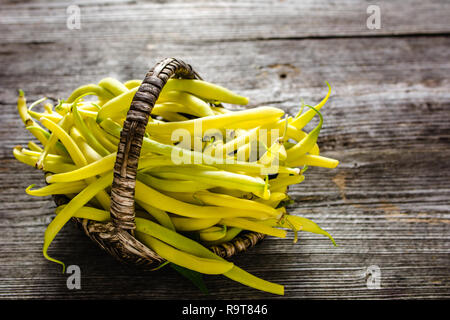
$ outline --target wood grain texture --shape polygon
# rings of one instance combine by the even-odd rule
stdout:
[[[450,45],[447,1],[381,1],[382,28],[376,31],[365,28],[367,2],[333,1],[222,2],[218,5],[203,1],[153,3],[137,1],[82,2],[82,30],[69,30],[65,27],[67,2],[23,1],[3,1],[0,5],[0,104],[3,112],[0,121],[0,296],[4,299],[98,299],[165,299],[319,299],[385,299],[450,298],[450,115]],[[177,57],[191,64],[205,79],[225,86],[251,98],[249,107],[268,105],[280,107],[294,116],[301,100],[313,104],[326,94],[325,80],[333,87],[332,97],[324,108],[325,123],[319,142],[322,154],[339,159],[339,167],[333,170],[310,168],[303,183],[291,189],[290,193],[296,201],[289,211],[312,219],[333,235],[339,246],[335,248],[325,237],[301,233],[299,244],[292,244],[292,234],[287,240],[268,237],[254,248],[231,259],[240,267],[262,278],[285,285],[286,296],[279,297],[253,290],[222,277],[206,276],[206,283],[211,293],[205,296],[169,268],[152,273],[120,264],[100,250],[73,225],[67,225],[51,245],[50,254],[70,264],[79,264],[82,274],[82,290],[72,291],[66,288],[66,275],[61,275],[59,267],[45,260],[41,253],[44,230],[53,217],[54,205],[49,197],[31,198],[23,190],[32,183],[43,184],[42,173],[15,161],[11,148],[30,139],[15,111],[16,89],[22,88],[30,101],[42,96],[67,97],[74,87],[109,76],[123,80],[142,79],[149,68],[164,57]],[[366,269],[372,265],[380,266],[381,290],[368,289]]]

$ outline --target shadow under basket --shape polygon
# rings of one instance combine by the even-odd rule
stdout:
[[[111,206],[110,210],[111,222],[100,222],[84,219],[72,218],[85,233],[90,238],[102,248],[121,262],[142,266],[148,269],[152,269],[164,263],[164,259],[134,237],[135,222],[134,199],[134,192],[138,162],[145,130],[153,107],[162,89],[167,82],[169,78],[190,79],[201,79],[199,75],[194,71],[190,65],[178,59],[168,58],[156,64],[146,75],[134,97],[124,122],[120,137],[114,171],[114,176],[111,191]],[[264,234],[253,232],[242,232],[239,236],[228,242],[208,248],[220,257],[227,258],[251,248],[264,238]],[[58,206],[66,204],[69,200],[66,196],[56,195],[52,198]]]

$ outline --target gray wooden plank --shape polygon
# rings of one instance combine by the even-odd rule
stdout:
[[[0,297],[7,299],[28,298],[63,299],[132,298],[171,299],[255,299],[259,298],[286,299],[300,298],[363,299],[450,298],[450,230],[449,111],[450,91],[449,38],[445,36],[424,37],[344,38],[280,40],[178,42],[168,36],[167,41],[156,43],[150,34],[137,41],[126,33],[117,38],[107,36],[89,35],[87,29],[66,39],[50,30],[32,44],[28,36],[18,40],[23,31],[15,25],[10,30],[15,36],[2,36],[0,76],[0,104],[3,112],[0,121],[0,253]],[[72,291],[66,288],[66,276],[61,274],[59,267],[45,260],[41,253],[44,230],[53,217],[54,206],[48,197],[32,199],[23,192],[30,183],[42,183],[42,174],[12,158],[12,147],[30,140],[15,111],[16,89],[23,88],[31,101],[45,94],[64,98],[78,85],[111,76],[124,80],[142,77],[151,65],[166,56],[180,57],[194,66],[205,79],[224,85],[251,98],[250,107],[267,104],[280,107],[292,114],[296,113],[301,98],[311,104],[320,100],[326,92],[325,81],[332,83],[333,95],[324,110],[325,122],[319,143],[323,154],[340,159],[340,166],[334,170],[310,168],[305,182],[291,189],[290,193],[297,202],[289,208],[292,212],[313,219],[334,236],[339,246],[334,248],[326,238],[317,235],[301,234],[299,244],[292,244],[292,234],[286,239],[269,238],[255,248],[231,260],[253,274],[286,286],[286,297],[276,297],[247,288],[222,277],[207,276],[206,282],[212,294],[204,295],[169,269],[151,273],[119,264],[100,250],[72,225],[67,225],[52,244],[51,253],[69,264],[78,264],[82,271],[82,290]],[[381,268],[381,290],[367,289],[365,271],[372,264]],[[21,6],[41,12],[46,6],[41,2],[25,3]],[[95,10],[109,10],[120,3],[108,7],[94,6]],[[181,4],[174,2],[164,9],[169,11]],[[25,30],[30,31],[31,25],[25,24]]]
[[[417,0],[377,1],[381,16],[380,29],[369,30],[366,22],[371,13],[367,14],[367,8],[371,3],[356,0],[334,1],[278,1],[274,0],[258,1],[231,1],[211,2],[198,0],[196,1],[166,1],[162,2],[130,1],[80,1],[76,3],[81,9],[81,37],[83,41],[94,40],[101,42],[114,39],[133,39],[137,41],[165,42],[240,41],[313,37],[403,35],[408,34],[440,34],[449,32],[448,15],[450,8],[449,2],[444,0],[422,1]],[[35,1],[11,2],[6,1],[0,7],[2,14],[0,22],[0,38],[1,42],[38,42],[71,41],[77,30],[67,29],[67,6],[75,4],[70,1],[39,2]]]

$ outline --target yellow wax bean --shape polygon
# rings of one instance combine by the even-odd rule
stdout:
[[[97,161],[103,158],[100,154],[99,154],[89,145],[76,127],[72,127],[70,131],[70,136],[74,141],[81,151],[83,155],[87,162],[88,163],[96,162]]]
[[[335,246],[337,246],[336,242],[330,234],[324,230],[320,228],[317,224],[310,220],[302,217],[291,215],[286,215],[286,219],[298,230],[303,231],[319,234],[327,236],[332,242]]]
[[[222,170],[197,170],[193,167],[173,167],[161,168],[154,171],[151,170],[152,175],[162,178],[197,181],[215,186],[219,186],[232,189],[237,189],[243,191],[251,192],[261,197],[265,197],[264,189],[265,185],[264,180],[258,177],[254,177]]]
[[[208,228],[217,224],[220,220],[220,218],[211,218],[199,219],[180,217],[176,216],[172,216],[171,219],[176,230],[179,231],[195,231]]]
[[[45,130],[36,123],[32,126],[29,126],[25,128],[36,137],[43,146],[47,145],[48,141],[50,137],[50,133]],[[67,155],[68,157],[68,153],[64,146],[58,141],[57,141],[55,145],[50,147],[50,148],[49,152],[53,153],[57,153],[63,155]]]
[[[180,104],[184,106],[188,109],[194,110],[198,113],[200,117],[213,116],[215,115],[210,106],[210,105],[201,99],[191,94],[185,92],[179,91],[170,91],[166,90],[166,85],[163,89],[163,91],[158,99],[159,102],[174,102]]]
[[[178,249],[192,254],[196,256],[224,261],[224,259],[218,256],[200,244],[192,240],[173,231],[163,227],[151,221],[138,218],[136,218],[136,230],[138,231],[154,237],[171,245]],[[283,286],[266,281],[256,277],[248,273],[236,266],[234,266],[231,270],[225,273],[224,276],[248,286],[264,291],[282,295],[284,294],[284,290]]]
[[[323,118],[320,112],[313,108],[319,115],[320,119],[319,123],[310,133],[294,146],[287,151],[287,156],[291,161],[296,158],[300,157],[308,152],[313,148],[317,141],[323,122]]]
[[[58,125],[43,117],[41,118],[41,122],[45,127],[53,132],[63,144],[65,146],[69,153],[76,166],[81,167],[87,165],[87,161],[83,153],[78,146],[66,131]],[[96,196],[96,198],[101,204],[104,208],[109,208],[110,204],[110,198],[103,189]],[[90,184],[95,178],[89,178],[85,181]]]
[[[226,233],[225,236],[218,240],[212,241],[204,241],[204,244],[211,246],[217,245],[228,242],[234,239],[242,230],[242,229],[234,227],[227,227]]]
[[[212,191],[211,192],[228,195],[238,198],[247,199],[252,199],[256,197],[252,194],[248,192],[244,192],[239,190],[225,188],[223,187],[215,187],[208,190]]]
[[[257,123],[257,126],[241,135],[237,136],[234,140],[229,141],[222,146],[219,146],[217,152],[230,153],[237,149],[241,153],[241,157],[245,157],[246,161],[249,157],[252,143],[257,143],[261,137],[260,136],[260,132],[267,132],[267,141],[270,141],[272,135],[281,136],[285,130],[286,126],[286,120],[282,119],[281,120],[268,122],[269,123]],[[286,135],[289,133],[290,135],[298,138],[297,129],[289,125]],[[305,132],[303,136],[306,136]],[[241,159],[238,155],[238,159]],[[265,141],[260,141],[263,143]]]
[[[340,161],[322,156],[306,154],[298,158],[291,160],[288,159],[287,165],[294,167],[304,166],[302,165],[313,166],[322,167],[331,169],[336,168]]]
[[[192,192],[176,192],[166,191],[162,191],[162,193],[170,197],[183,202],[190,204],[202,206],[206,204],[204,203],[197,198],[196,198],[194,193]]]
[[[76,169],[75,170],[58,174],[48,175],[46,178],[47,183],[65,182],[69,182],[74,181],[83,180],[106,172],[112,170],[114,164],[116,159],[116,153],[111,153],[109,155],[89,164]]]
[[[96,103],[92,101],[79,101],[79,99],[77,105],[78,107],[80,112],[85,111],[90,111],[94,113],[98,112],[98,111],[100,108],[100,106]]]
[[[178,102],[174,102],[170,101],[172,102],[158,102],[154,107],[152,110],[152,114],[154,114],[158,115],[161,110],[173,112],[177,112],[192,115],[198,117],[202,117],[202,115],[200,111],[193,108],[190,108]]]
[[[213,259],[197,257],[174,248],[157,239],[140,232],[136,232],[137,238],[149,247],[155,251],[158,255],[167,260],[180,266],[205,274],[223,274],[228,271],[233,267],[233,263]]]
[[[65,270],[65,266],[62,262],[52,258],[48,256],[47,251],[51,243],[57,234],[65,224],[68,221],[72,218],[75,212],[82,207],[91,199],[98,193],[103,190],[112,183],[113,176],[112,172],[103,176],[94,182],[90,184],[83,190],[74,197],[67,205],[52,221],[48,226],[45,232],[44,240],[43,253],[46,258],[51,261],[61,264],[63,267],[63,274]]]
[[[286,238],[286,230],[276,229],[260,223],[251,221],[243,218],[227,218],[221,220],[220,223],[231,227],[235,227],[251,231],[253,231],[273,236],[281,238]]]
[[[22,90],[19,90],[19,96],[17,100],[17,107],[19,115],[22,121],[27,127],[29,126],[33,126],[35,123],[32,119],[28,113],[28,110],[24,93]]]
[[[33,196],[47,196],[55,194],[63,194],[78,193],[86,187],[86,183],[82,181],[76,181],[78,182],[61,183],[57,183],[45,186],[39,189],[31,190],[35,185],[33,184],[26,189],[26,193]]]
[[[62,174],[56,174],[47,176],[46,180],[48,183],[63,182],[67,182],[81,180],[96,176],[103,173],[113,169],[114,164],[116,160],[116,151],[96,161],[89,164]],[[158,158],[155,161],[155,157],[149,156],[145,156],[140,159],[138,166],[138,169],[142,169],[142,165],[149,166],[149,163],[158,166],[167,165],[168,161],[166,158]]]
[[[286,194],[288,189],[288,186],[282,186],[284,187],[275,188],[271,188],[271,194],[276,193]],[[272,204],[275,202],[271,202]],[[268,205],[270,205],[269,203]]]
[[[282,200],[276,199],[272,200],[266,200],[256,201],[262,203],[263,203],[268,206],[275,208],[279,205]],[[284,197],[287,198],[287,197],[288,196]]]
[[[273,283],[267,281],[252,275],[244,270],[234,266],[232,269],[224,274],[226,277],[250,287],[263,291],[279,295],[284,295],[284,287],[280,285]]]
[[[110,137],[106,136],[109,135],[102,129],[100,127],[93,118],[86,118],[86,123],[89,129],[99,142],[109,153],[117,151],[118,145],[118,143],[116,144],[112,142],[111,143],[111,139],[115,139],[115,138],[111,136]]]
[[[107,211],[87,206],[84,206],[80,208],[76,210],[76,211],[73,215],[73,217],[83,219],[94,220],[92,221],[106,222],[111,220],[110,213],[111,212]],[[58,207],[57,207],[55,211],[57,215],[68,205],[62,205]]]
[[[206,206],[199,206],[183,202],[163,194],[147,186],[138,180],[136,182],[135,199],[159,209],[185,217],[198,218],[218,218],[242,216],[248,215],[250,216],[259,214],[261,213],[245,210],[239,211],[224,207]]]
[[[82,96],[84,96],[89,93],[95,95],[96,95],[100,98],[108,100],[113,98],[114,97],[110,92],[99,86],[95,84],[87,84],[89,85],[84,85],[74,90],[66,101],[66,103],[71,103],[75,101],[77,99]]]
[[[49,119],[56,123],[58,123],[62,118],[62,116],[57,113],[50,113],[52,114],[46,113],[41,113],[30,110],[28,110],[28,114],[33,118],[37,120],[44,116]]]
[[[138,205],[140,206],[152,216],[163,226],[172,230],[175,230],[175,227],[169,215],[164,211],[147,204],[147,203],[137,200]]]
[[[216,153],[220,153],[227,154],[233,151],[242,147],[252,140],[257,139],[259,130],[260,130],[260,127],[259,127],[246,131],[245,133],[238,136],[234,139],[225,143],[226,144],[219,145],[216,149]]]
[[[98,112],[97,117],[97,123],[101,122],[107,118],[115,118],[121,115],[128,110],[135,95],[139,87],[136,87],[106,102]]]
[[[38,152],[42,152],[43,150],[42,148],[32,141],[29,141],[28,144],[28,148],[32,151]]]
[[[278,177],[274,179],[270,180],[270,183],[271,189],[277,189],[286,186],[294,184],[298,184],[302,182],[305,178],[303,175],[298,175],[296,176]]]
[[[253,201],[273,207],[273,204],[276,203],[278,204],[281,201],[287,198],[288,196],[283,192],[272,192],[270,198],[267,200],[261,199],[257,199],[253,200]]]
[[[328,91],[328,92],[325,98],[311,110],[309,110],[303,114],[295,118],[290,124],[300,130],[306,126],[306,124],[310,122],[316,114],[315,110],[313,109],[319,110],[324,106],[328,99],[330,95],[331,91],[331,87],[327,81]]]
[[[172,112],[159,109],[153,113],[152,111],[152,114],[157,115],[163,118],[163,120],[171,122],[178,122],[187,121],[188,119],[188,118],[184,116],[177,113]]]
[[[222,239],[226,234],[226,226],[221,227],[215,226],[206,229],[200,230],[198,231],[199,237],[201,241],[216,241]]]
[[[282,139],[278,139],[278,141],[277,141],[271,145],[264,154],[258,160],[258,162],[264,165],[269,167],[267,170],[271,173],[278,173],[278,163],[281,161],[285,160],[287,157],[286,151],[284,147]]]
[[[253,145],[252,143],[248,143],[238,148],[236,154],[236,159],[240,160],[241,161],[249,161],[250,157],[252,153],[252,150],[255,150]]]
[[[212,187],[212,185],[194,181],[173,180],[161,179],[156,178],[147,174],[141,174],[139,172],[137,178],[142,182],[149,186],[160,190],[178,192],[194,192],[200,190],[204,190]]]
[[[223,107],[215,106],[211,106],[211,108],[215,113],[216,115],[221,114],[222,114],[233,112]]]
[[[102,130],[102,131],[106,132],[106,136],[105,137],[111,141],[111,142],[117,146],[119,143],[120,135],[122,128],[120,125],[108,118],[108,119],[99,124],[99,126]]]
[[[71,158],[64,156],[48,153],[46,157],[46,159],[57,162],[60,162],[73,163],[71,159]],[[41,148],[41,151],[34,151],[23,148],[22,148],[21,152],[26,155],[29,155],[35,157],[40,157],[41,153],[42,155],[43,150]]]
[[[126,86],[116,79],[109,77],[108,77],[99,81],[98,85],[103,88],[110,92],[114,96],[118,96],[124,93],[128,92],[128,88]]]
[[[43,125],[49,130],[53,132],[57,138],[61,141],[66,148],[72,159],[77,166],[85,166],[87,163],[81,151],[73,140],[66,131],[56,124],[50,120],[49,120],[44,117],[43,116],[40,120]]]
[[[50,135],[42,153],[41,154],[38,159],[35,166],[39,169],[44,169],[44,161],[47,155],[56,143],[58,139],[58,137],[56,133],[52,131],[51,135]],[[58,122],[58,124],[54,123],[60,130],[61,131],[67,130],[72,124],[72,116],[67,114]],[[43,122],[44,126],[46,125]],[[40,118],[43,119],[45,118]]]
[[[194,196],[206,204],[213,205],[221,206],[239,209],[243,209],[259,211],[264,212],[268,214],[273,216],[277,216],[278,212],[272,208],[263,204],[250,200],[237,198],[227,195],[222,194],[218,194],[206,191],[199,191],[195,192]]]
[[[234,181],[230,181],[220,174],[211,173],[214,171],[206,172],[202,173],[204,176],[197,176],[193,173],[188,173],[184,174],[176,172],[172,172],[165,168],[166,171],[151,171],[151,174],[158,177],[163,179],[184,180],[188,180],[197,181],[201,183],[206,183],[212,186],[219,186],[231,189],[236,189],[247,192],[251,192],[256,195],[263,198],[267,198],[271,195],[265,191],[264,185],[258,186],[259,185],[243,184],[243,182]]]
[[[73,115],[76,128],[79,130],[83,138],[84,138],[91,148],[93,148],[99,155],[104,156],[108,155],[110,153],[97,139],[92,132],[88,127],[78,111],[77,105],[75,103],[72,109]]]
[[[337,245],[333,237],[329,233],[322,229],[314,222],[308,219],[302,217],[291,215],[284,215],[282,219],[274,219],[270,218],[260,222],[269,226],[280,226],[285,228],[289,228],[295,231],[304,231],[327,236],[332,242],[336,247]]]
[[[55,113],[53,111],[53,105],[50,103],[45,103],[44,105],[44,109],[46,113],[51,114]]]
[[[267,120],[277,119],[283,116],[284,112],[283,110],[271,107],[258,107],[260,108],[249,109],[221,115],[211,116],[175,123],[168,123],[150,122],[147,126],[146,132],[150,134],[154,133],[159,135],[164,134],[171,136],[174,131],[178,129],[184,129],[192,135],[199,133],[203,134],[207,130],[222,128],[226,128],[230,129],[237,128],[251,128],[260,125],[263,120]],[[194,128],[196,129],[194,133]]]
[[[59,161],[44,160],[44,165],[46,169],[50,172],[60,173],[73,170],[76,168],[73,164],[68,163],[64,163]],[[13,154],[16,159],[21,162],[30,166],[35,167],[36,162],[38,159],[38,157],[23,154],[21,151],[22,147],[18,146],[13,148]]]
[[[248,98],[238,95],[231,91],[223,87],[210,83],[201,80],[181,79],[169,79],[166,85],[163,89],[163,93],[171,90],[186,91],[210,101],[220,101],[226,103],[242,105],[246,105],[248,102]]]
[[[129,80],[124,83],[125,87],[127,87],[129,90],[140,86],[142,82],[142,80],[138,80],[134,79],[133,80]]]
[[[207,156],[200,152],[187,150],[179,147],[163,144],[151,139],[144,137],[142,147],[142,152],[152,152],[167,156],[169,157],[169,164],[171,163],[170,159],[174,154],[179,155],[181,159],[187,158],[189,163],[195,163],[199,161],[218,168],[228,168],[232,171],[236,171],[251,172],[255,173],[265,169],[265,166],[255,163],[248,163],[248,162],[232,160],[232,166],[224,161],[218,162],[216,158]],[[120,137],[121,127],[115,122],[110,119],[106,119],[100,123],[100,126],[106,130],[109,133],[116,137]],[[278,172],[287,172],[297,174],[301,171],[295,168],[288,168],[279,166]],[[152,162],[150,160],[150,164],[153,168]],[[146,166],[142,166],[143,169]]]
[[[91,118],[95,120],[97,116],[97,111],[83,110],[85,109],[79,108],[78,111],[84,120],[85,119]]]

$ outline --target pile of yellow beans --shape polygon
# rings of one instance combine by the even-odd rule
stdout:
[[[210,251],[208,247],[231,241],[242,232],[251,231],[285,239],[288,230],[294,232],[294,243],[300,230],[326,235],[334,242],[331,236],[310,220],[287,213],[286,207],[291,201],[287,192],[289,186],[303,182],[306,168],[314,166],[335,168],[339,161],[320,156],[317,141],[323,121],[320,111],[330,96],[330,86],[324,99],[315,106],[303,105],[297,115],[289,116],[281,109],[269,106],[243,109],[224,108],[221,104],[246,105],[248,99],[220,86],[199,80],[169,79],[154,106],[144,137],[138,168],[135,192],[136,224],[136,237],[163,258],[176,265],[205,274],[220,274],[250,287],[276,294],[284,294],[283,286],[263,280],[248,273]],[[31,196],[66,195],[71,201],[55,209],[56,215],[45,231],[43,253],[48,260],[61,264],[64,269],[64,263],[49,256],[47,251],[51,243],[63,226],[73,217],[105,222],[110,220],[110,192],[113,176],[113,171],[121,130],[132,100],[142,81],[132,80],[123,83],[113,78],[106,78],[95,84],[83,85],[72,92],[66,100],[52,101],[44,97],[28,105],[23,91],[19,91],[18,112],[26,128],[35,138],[26,147],[16,146],[12,152],[17,160],[46,172],[46,186],[37,189],[33,184],[25,190]],[[317,115],[319,123],[309,133],[302,130]]]

